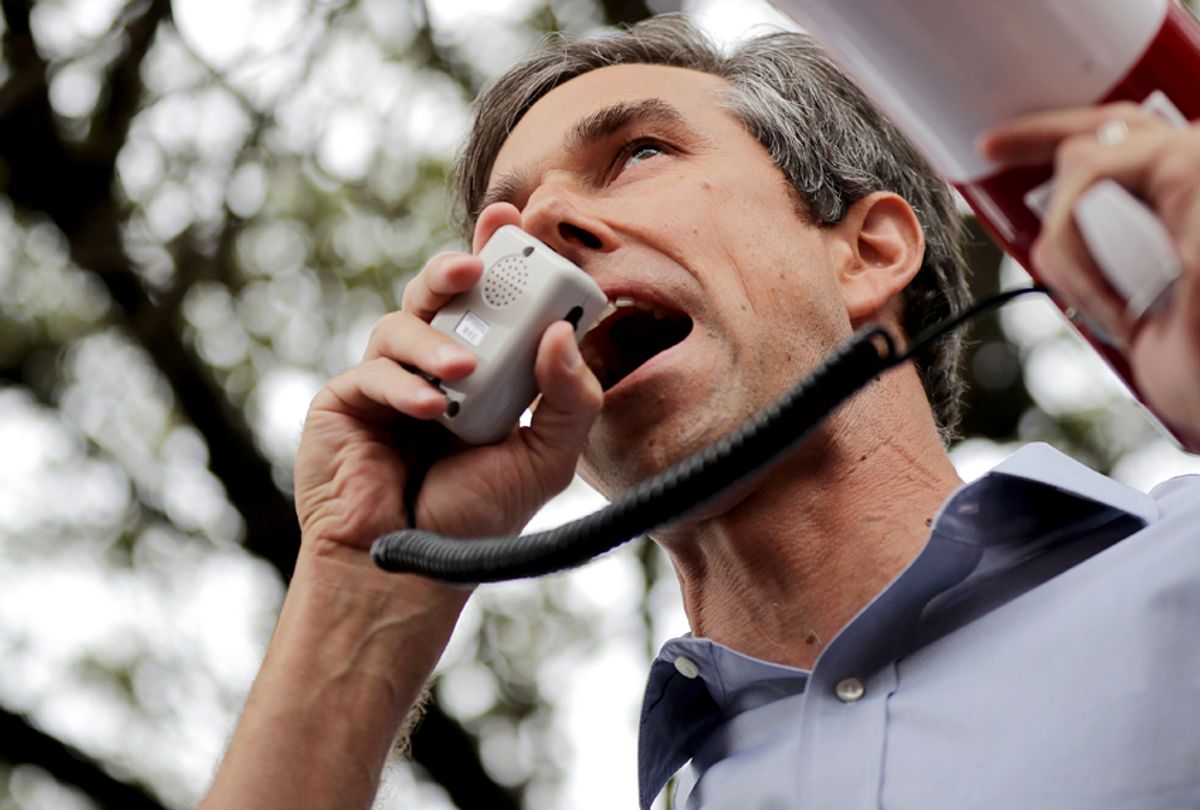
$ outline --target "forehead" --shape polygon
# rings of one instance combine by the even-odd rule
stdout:
[[[492,169],[491,180],[528,162],[551,157],[554,150],[564,147],[574,125],[596,111],[617,104],[657,99],[667,102],[679,111],[689,125],[707,130],[724,125],[737,126],[732,118],[719,107],[722,92],[730,86],[724,79],[707,73],[672,66],[632,64],[605,67],[585,73],[557,87],[538,100],[521,119],[502,145]]]

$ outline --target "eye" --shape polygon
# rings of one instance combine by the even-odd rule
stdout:
[[[667,147],[657,141],[644,139],[637,139],[629,142],[620,149],[615,164],[615,171],[618,175],[621,170],[638,165],[668,152]]]
[[[643,142],[643,143],[632,145],[626,149],[625,166],[635,165],[665,152],[662,147],[656,144]]]

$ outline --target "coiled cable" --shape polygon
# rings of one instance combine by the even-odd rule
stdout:
[[[813,431],[839,405],[886,370],[900,364],[949,331],[985,311],[1029,292],[1045,292],[1045,288],[1038,286],[1002,292],[921,333],[902,354],[891,335],[878,324],[862,329],[828,356],[800,384],[722,440],[627,491],[601,510],[556,528],[524,536],[458,539],[413,529],[390,532],[375,539],[370,553],[377,566],[390,572],[413,572],[451,582],[470,584],[537,576],[577,566],[638,536],[656,529],[709,503],[752,474],[765,471]]]

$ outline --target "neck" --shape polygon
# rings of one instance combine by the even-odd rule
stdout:
[[[672,557],[693,632],[755,657],[803,668],[811,667],[825,644],[860,610],[908,565],[927,541],[931,520],[946,498],[960,482],[941,445],[926,406],[896,407],[897,394],[877,382],[872,392],[850,404],[823,433],[815,435],[765,479],[716,513],[655,536]],[[879,407],[881,397],[893,407]]]

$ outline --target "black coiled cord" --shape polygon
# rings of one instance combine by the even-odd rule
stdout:
[[[1026,293],[1045,291],[1039,286],[1000,293],[919,335],[905,353],[897,353],[893,337],[882,327],[872,326],[860,331],[832,353],[797,386],[724,439],[628,491],[602,510],[554,529],[530,535],[462,540],[413,529],[390,532],[376,539],[370,552],[377,566],[387,571],[417,573],[452,582],[471,584],[538,576],[578,565],[708,503],[754,472],[764,470],[812,432],[830,412],[877,376],[911,357],[938,337],[988,309]]]

